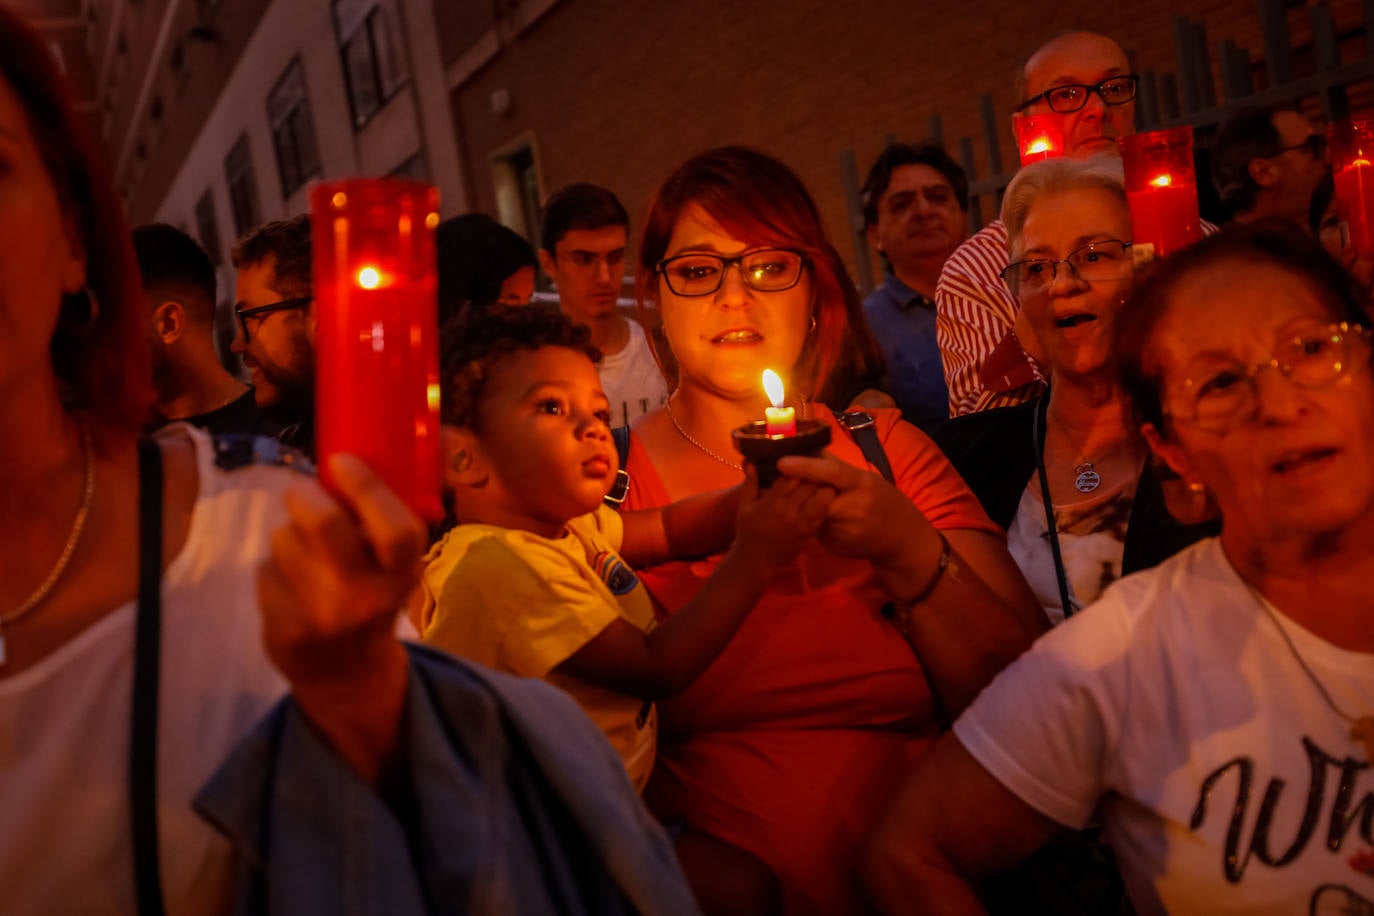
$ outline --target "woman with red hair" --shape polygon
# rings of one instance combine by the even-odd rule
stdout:
[[[784,472],[830,484],[839,491],[821,538],[778,577],[721,657],[684,693],[661,704],[661,754],[646,796],[664,819],[744,848],[768,863],[783,885],[784,912],[839,914],[863,911],[854,878],[859,847],[906,769],[941,730],[943,717],[961,710],[999,669],[1025,649],[1043,627],[1035,602],[1005,548],[1002,536],[934,445],[895,410],[873,410],[874,429],[896,486],[871,471],[859,442],[835,420],[826,403],[846,404],[853,388],[879,365],[855,290],[803,184],[783,163],[747,148],[719,148],[691,158],[665,181],[650,205],[636,284],[642,308],[658,310],[669,352],[659,354],[674,390],[665,407],[635,424],[627,465],[633,481],[626,508],[646,508],[741,482],[743,471],[730,431],[762,417],[767,401],[760,379],[765,368],[778,372],[797,416],[831,425],[833,438],[825,458],[783,460]],[[641,578],[669,615],[696,593],[719,557],[643,569]],[[698,887],[708,866],[684,856],[683,866]]]

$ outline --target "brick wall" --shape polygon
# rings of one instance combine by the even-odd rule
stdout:
[[[722,143],[746,143],[776,154],[798,171],[816,196],[839,249],[852,260],[839,160],[841,150],[856,151],[861,178],[887,134],[914,140],[925,136],[931,114],[941,114],[947,144],[957,153],[956,137],[973,136],[979,174],[989,167],[980,132],[978,97],[992,92],[1003,134],[1008,133],[1014,74],[1028,53],[1055,32],[1080,27],[1110,34],[1135,54],[1138,69],[1174,70],[1173,16],[1182,14],[1205,25],[1212,53],[1226,37],[1249,48],[1262,86],[1261,44],[1255,0],[1164,0],[1123,6],[1092,0],[1002,2],[996,5],[968,0],[869,0],[842,4],[826,0],[738,3],[710,0],[676,3],[564,0],[452,93],[456,125],[468,168],[473,208],[496,212],[489,157],[526,134],[533,137],[542,194],[581,179],[616,189],[630,210],[637,230],[654,185],[691,152]],[[1333,2],[1345,61],[1363,54],[1359,0]],[[1298,3],[1288,13],[1295,47],[1310,41],[1306,10]],[[509,94],[509,110],[493,114],[492,95],[500,89]],[[1008,144],[1002,161],[1014,161]]]

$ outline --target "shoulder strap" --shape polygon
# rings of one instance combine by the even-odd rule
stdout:
[[[1061,552],[1043,453],[1045,441],[1045,425],[1049,396],[1047,392],[1041,398],[1035,408],[1032,432],[1033,436],[1033,444],[1041,490],[1041,496],[1045,511],[1048,535],[1061,599],[1061,605],[1066,619],[1074,613],[1069,594],[1069,590]]]
[[[163,469],[160,446],[149,438],[138,443],[139,471],[139,579],[133,679],[129,788],[136,891],[139,916],[162,916],[164,911],[160,874],[156,795],[158,706],[160,663],[160,589],[161,585]]]
[[[630,474],[626,468],[630,449],[630,430],[628,424],[611,428],[612,435],[619,458],[619,469],[610,492],[604,498],[604,502],[613,508],[619,508],[628,495],[630,488]]]
[[[875,467],[888,482],[895,483],[895,477],[881,442],[877,436],[874,418],[865,411],[853,410],[845,412],[833,411],[837,420],[849,433],[861,450],[867,462]]]

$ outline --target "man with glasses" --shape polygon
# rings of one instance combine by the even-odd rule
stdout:
[[[589,327],[592,342],[604,356],[597,366],[602,386],[611,406],[612,426],[628,425],[633,419],[662,405],[667,398],[667,387],[649,345],[643,327],[619,311],[618,302],[623,283],[628,242],[629,217],[620,201],[608,189],[581,182],[557,191],[545,204],[541,230],[540,265],[556,286],[561,310],[571,322]]]
[[[1028,401],[1043,385],[1043,373],[1021,347],[1036,345],[1027,327],[1017,335],[1019,304],[1000,276],[1008,261],[1006,227],[997,219],[963,244],[946,262],[936,289],[937,332],[948,390],[950,417]],[[1134,106],[1137,84],[1124,51],[1111,39],[1091,32],[1074,32],[1054,38],[1031,55],[1018,78],[1018,114],[1031,115],[1053,113],[1060,116],[1067,156],[1117,155],[1117,138],[1134,134]]]
[[[239,326],[230,349],[240,354],[251,373],[257,405],[265,416],[279,425],[281,442],[314,457],[315,318],[312,307],[311,233],[308,215],[290,219],[268,223],[249,232],[235,244],[231,257],[237,270],[235,310]]]
[[[1221,201],[1237,224],[1276,218],[1306,227],[1313,194],[1329,166],[1325,138],[1313,128],[1308,119],[1294,110],[1247,107],[1234,112],[1220,127],[1212,149],[1212,179]]]
[[[194,239],[173,226],[160,223],[137,227],[131,234],[142,280],[149,323],[157,415],[155,425],[181,420],[214,433],[258,433],[261,424],[253,390],[229,373],[221,363],[213,344],[217,286],[215,269],[208,255]]]

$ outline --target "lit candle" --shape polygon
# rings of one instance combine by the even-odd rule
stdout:
[[[1374,161],[1374,115],[1364,114],[1331,124],[1328,130],[1335,187],[1335,195],[1342,205],[1346,214],[1352,248],[1361,254],[1374,254]]]
[[[765,408],[765,430],[767,435],[781,437],[796,435],[795,409],[784,405],[784,389],[780,377],[771,370],[764,370],[762,377],[763,386],[773,406]]]
[[[1126,137],[1120,141],[1127,192],[1127,199],[1132,221],[1132,239],[1138,250],[1147,255],[1165,256],[1201,238],[1195,170],[1192,155],[1192,128],[1185,126]]]
[[[437,263],[434,242],[438,201],[436,189],[417,182],[377,179],[358,179],[320,184],[311,194],[317,371],[316,448],[324,482],[330,484],[328,456],[342,451],[359,456],[410,507],[424,518],[441,518],[441,466],[438,443]]]
[[[1041,114],[1037,115],[1013,115],[1013,125],[1021,165],[1025,166],[1029,163],[1062,156],[1064,144],[1061,117],[1054,114]]]

